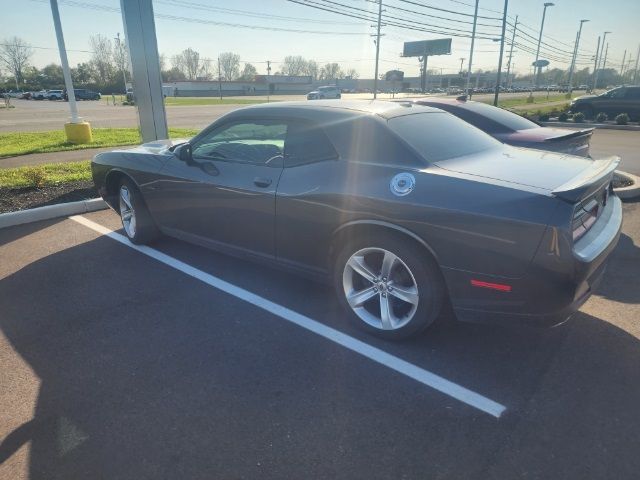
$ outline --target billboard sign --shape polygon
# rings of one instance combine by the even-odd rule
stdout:
[[[539,60],[532,62],[532,66],[539,68],[545,67],[549,65],[550,63],[548,60],[540,59]]]
[[[451,47],[452,39],[450,38],[420,41],[405,42],[402,56],[405,57],[431,56],[438,55],[446,55],[451,53]]]

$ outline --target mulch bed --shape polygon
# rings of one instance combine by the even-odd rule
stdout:
[[[627,177],[614,173],[612,182],[614,188],[619,188],[628,187],[634,185],[633,181]]]
[[[56,204],[95,198],[99,196],[96,189],[91,181],[80,181],[53,185],[47,185],[41,188],[30,187],[12,188],[0,187],[0,213],[39,207]]]

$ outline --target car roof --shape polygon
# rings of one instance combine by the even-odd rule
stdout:
[[[302,110],[306,111],[335,109],[347,112],[353,112],[373,114],[385,118],[392,118],[396,116],[419,112],[426,113],[443,113],[438,109],[414,104],[410,102],[395,102],[376,100],[316,100],[312,101],[303,101],[281,102],[255,105],[241,109],[244,113],[254,109],[259,111],[270,110],[278,111],[289,110]],[[416,109],[411,112],[408,109]]]

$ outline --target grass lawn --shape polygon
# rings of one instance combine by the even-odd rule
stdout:
[[[0,133],[0,158],[36,153],[44,153],[85,149],[103,147],[111,147],[127,145],[134,145],[142,142],[137,128],[96,128],[92,130],[93,142],[89,144],[73,144],[66,141],[65,133],[61,130],[38,132],[22,132]],[[196,134],[198,129],[170,128],[169,133],[170,138],[190,137]]]
[[[82,181],[91,181],[90,160],[86,161],[50,164],[34,167],[24,167],[9,169],[0,169],[0,188],[11,188],[33,186],[41,187],[46,185]]]
[[[204,105],[243,105],[267,103],[266,97],[264,100],[251,99],[233,98],[205,97],[168,97],[165,98],[165,105],[170,106],[181,106]]]
[[[498,105],[504,108],[508,108],[523,105],[532,105],[543,104],[553,102],[557,102],[565,100],[568,104],[569,100],[566,98],[565,94],[550,94],[548,98],[546,93],[538,93],[533,95],[534,103],[527,103],[527,96],[516,98],[500,100]],[[493,99],[485,101],[485,103],[493,103]],[[580,96],[576,94],[572,96],[575,97]]]

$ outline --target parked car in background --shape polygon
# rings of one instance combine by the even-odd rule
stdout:
[[[48,90],[47,93],[47,98],[50,100],[62,100],[63,98],[63,90]]]
[[[31,92],[22,92],[20,96],[17,98],[24,99],[31,99]]]
[[[640,86],[624,86],[615,88],[598,95],[588,95],[579,97],[573,100],[570,105],[570,113],[576,113],[581,112],[588,118],[592,118],[600,112],[604,112],[611,118],[621,113],[627,113],[632,120],[640,120]]]
[[[31,92],[31,98],[35,100],[43,100],[47,98],[47,91],[45,90],[41,90],[39,91]]]
[[[622,212],[620,200],[611,191],[611,179],[619,157],[592,161],[579,157],[508,146],[442,110],[412,104],[374,101],[318,101],[266,104],[239,109],[226,114],[189,141],[158,140],[132,149],[122,149],[95,155],[91,170],[98,192],[120,216],[125,233],[134,244],[149,243],[161,233],[246,258],[254,258],[331,281],[342,306],[356,325],[384,338],[401,338],[416,334],[434,322],[441,307],[449,298],[460,320],[498,319],[553,324],[564,320],[590,296],[620,235]]]
[[[97,92],[91,90],[85,89],[74,89],[74,92],[76,100],[98,100],[101,98],[101,94]],[[64,92],[64,100],[68,102],[68,96],[66,90]]]
[[[593,128],[573,130],[543,127],[527,119],[506,110],[482,103],[468,100],[464,96],[454,99],[432,97],[412,101],[416,104],[438,108],[447,111],[504,143],[515,146],[533,148],[588,157],[591,137],[593,133]]]
[[[336,86],[322,86],[318,88],[318,89],[307,94],[307,100],[330,99],[341,99],[341,90]]]

